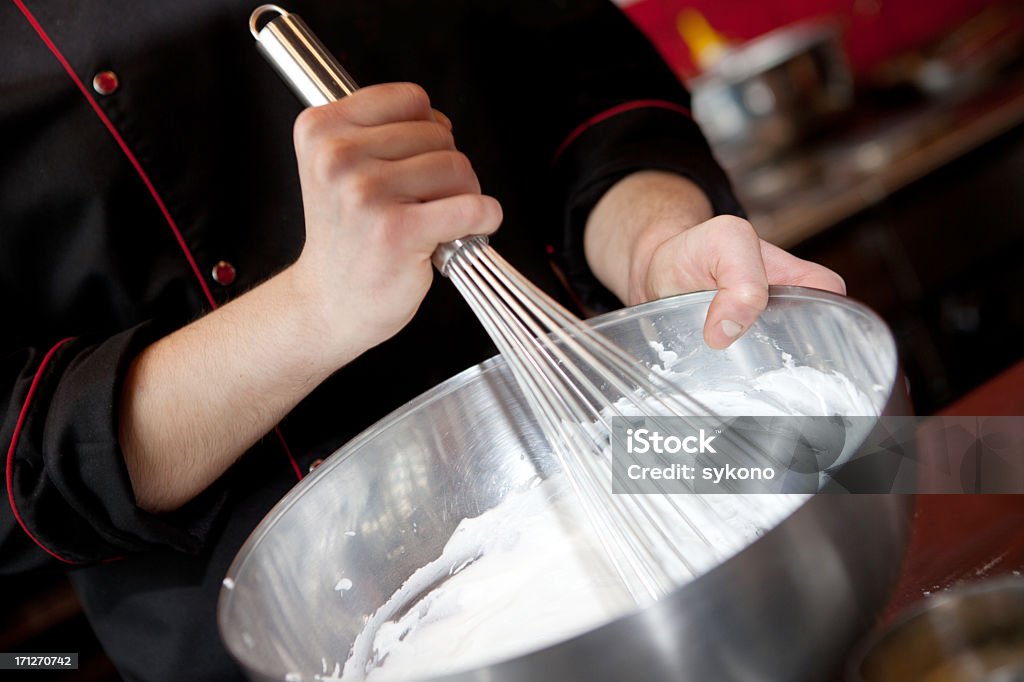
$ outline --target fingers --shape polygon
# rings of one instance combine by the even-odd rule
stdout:
[[[703,290],[718,290],[710,305],[704,328],[704,340],[711,348],[726,348],[754,323],[767,304],[768,296],[768,279],[762,258],[759,238],[751,225],[745,220],[732,216],[719,216],[704,223],[682,231],[662,244],[655,251],[648,269],[645,299]]]
[[[390,83],[366,87],[342,99],[320,106],[307,109],[300,113],[296,124],[305,129],[326,134],[351,126],[370,127],[413,121],[427,121],[435,123],[451,132],[453,126],[451,119],[442,112],[431,107],[428,95],[420,86],[412,83]]]
[[[494,232],[503,217],[496,199],[480,195],[480,184],[467,158],[455,149],[450,120],[431,106],[425,91],[412,84],[390,84],[365,88],[340,101],[304,111],[295,122],[295,144],[306,222],[306,240],[295,266],[318,310],[326,311],[328,323],[340,335],[357,335],[355,346],[363,350],[391,336],[410,321],[432,282],[430,257],[439,244],[470,235]],[[333,324],[330,320],[360,320],[354,333],[352,324]]]
[[[360,155],[381,160],[399,160],[434,151],[455,150],[455,142],[450,130],[442,124],[434,121],[415,121],[411,122],[392,123],[361,130],[359,135]],[[341,141],[324,143],[345,146],[349,145],[349,135]]]
[[[387,124],[368,129],[363,135],[363,141],[368,155],[384,160],[398,160],[433,151],[452,150],[456,148],[453,136],[449,128],[441,123],[433,121],[417,121]]]
[[[646,298],[656,298],[693,291],[719,289],[709,308],[704,328],[704,340],[710,347],[718,349],[727,347],[752,325],[768,302],[768,281],[756,233],[747,221],[731,216],[720,216],[679,233],[656,249],[648,269]]]
[[[412,204],[405,207],[404,224],[415,226],[421,251],[429,255],[440,244],[471,235],[490,234],[497,230],[502,220],[502,210],[497,200],[492,197],[475,193],[457,195],[419,204]]]
[[[298,150],[323,144],[327,140],[350,137],[366,128],[416,122],[427,122],[450,132],[452,123],[444,114],[432,108],[427,94],[420,86],[409,83],[390,83],[364,88],[343,99],[321,106],[306,109],[297,117],[294,128],[294,142]],[[387,139],[396,140],[402,136],[394,134],[401,130],[397,128],[384,135]],[[446,139],[442,133],[436,131],[435,136],[440,139]]]
[[[772,244],[765,242],[761,242],[762,255],[770,284],[786,284],[820,289],[846,296],[846,285],[842,277],[828,268],[819,264],[801,259]]]
[[[365,87],[348,96],[334,102],[309,109],[302,113],[299,118],[307,117],[324,128],[329,129],[333,126],[375,126],[402,121],[423,120],[436,120],[427,93],[418,85],[411,83],[387,83]]]
[[[769,282],[760,251],[760,240],[750,224],[740,219],[724,215],[715,228],[716,234],[709,239],[710,250],[708,256],[709,273],[716,283],[718,290],[710,305],[704,329],[704,339],[710,347],[718,349],[725,348],[742,335],[756,320],[767,304]]]
[[[396,199],[407,201],[426,201],[466,193],[480,193],[481,189],[478,179],[468,158],[459,151],[446,150],[430,152],[387,164],[386,172],[389,190]]]
[[[442,112],[436,109],[433,109],[433,116],[434,120],[444,126],[450,131],[453,129],[453,125],[451,119],[446,115]]]
[[[768,285],[781,284],[811,287],[845,295],[845,283],[839,275],[824,266],[804,260],[760,239],[749,222],[735,216],[720,216],[680,232],[660,245],[654,252],[645,278],[646,286],[645,299],[702,290],[718,289],[709,308],[704,328],[704,339],[709,346],[719,349],[727,347],[751,327],[768,303]]]
[[[327,185],[349,178],[353,181],[360,195],[402,201],[426,201],[466,193],[479,193],[481,187],[467,158],[456,150],[450,120],[442,113],[431,108],[425,92],[418,86],[406,83],[368,87],[341,101],[304,112],[296,122],[296,146],[301,155],[310,160],[308,168],[322,184]]]
[[[837,273],[819,264],[801,259],[772,244],[760,240],[751,228],[751,236],[743,236],[744,248],[735,248],[722,258],[717,278],[719,290],[710,306],[704,332],[708,345],[714,348],[725,348],[750,327],[768,304],[768,285],[792,285],[821,289],[842,295],[846,294],[845,282]],[[748,252],[750,244],[756,244],[759,252],[755,263]]]

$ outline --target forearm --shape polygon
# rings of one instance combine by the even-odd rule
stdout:
[[[704,290],[717,290],[708,310],[704,328],[704,341],[713,348],[726,348],[750,328],[768,303],[770,284],[788,284],[820,288],[842,294],[846,288],[840,276],[824,267],[798,258],[760,239],[750,222],[731,214],[712,217],[713,209],[703,191],[685,178],[667,173],[645,171],[632,174],[611,187],[592,210],[585,227],[584,244],[588,264],[595,276],[628,306],[671,295]]]
[[[359,346],[324,348],[329,337],[313,304],[299,291],[291,268],[221,308],[149,346],[133,362],[122,389],[119,416],[120,443],[139,507],[156,512],[174,510],[204,490],[329,374],[362,351]]]
[[[701,189],[684,177],[663,171],[641,171],[628,176],[611,187],[592,210],[585,227],[584,248],[588,264],[599,281],[627,305],[634,305],[645,301],[642,279],[657,247],[680,232],[681,226],[695,226],[712,217],[711,203]]]
[[[201,492],[332,372],[399,331],[411,319],[434,279],[430,258],[437,245],[467,234],[492,233],[500,224],[502,210],[495,199],[481,195],[479,182],[466,157],[456,150],[447,119],[433,110],[423,89],[409,83],[370,86],[338,102],[304,111],[296,121],[295,140],[306,222],[306,241],[296,264],[238,299],[147,348],[132,364],[121,395],[119,438],[138,505],[153,512],[177,508]]]

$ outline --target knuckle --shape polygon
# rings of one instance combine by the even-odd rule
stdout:
[[[358,161],[361,156],[361,150],[360,145],[353,141],[348,139],[338,139],[333,141],[325,155],[329,162],[331,172],[343,172],[357,165]]]
[[[395,93],[410,110],[428,115],[431,110],[430,99],[424,88],[415,83],[408,82],[404,83],[395,83]]]
[[[735,300],[743,305],[758,309],[762,309],[767,305],[769,294],[767,286],[762,287],[752,283],[745,283],[733,288],[732,294]]]
[[[450,206],[451,214],[449,218],[451,224],[456,230],[464,233],[468,233],[475,230],[476,228],[484,219],[486,208],[480,200],[476,197],[468,196],[464,196]]]
[[[381,188],[381,181],[378,176],[365,172],[353,173],[346,183],[345,194],[358,204],[368,204],[372,203],[379,193]]]
[[[711,253],[716,254],[726,263],[733,263],[742,262],[760,252],[760,239],[753,226],[746,220],[733,216],[719,216],[704,224],[708,227],[703,236]]]
[[[503,210],[500,203],[495,199],[488,197],[483,197],[491,208],[490,215],[490,223],[486,225],[490,231],[497,230],[503,221]]]
[[[844,295],[848,294],[847,293],[847,288],[845,280],[842,276],[837,273],[836,274],[833,270],[832,275],[834,283],[834,290]]]
[[[431,132],[437,147],[443,149],[454,149],[454,137],[451,131],[445,126],[439,123],[434,122],[429,124]]]
[[[349,120],[349,112],[350,104],[344,99],[319,106],[306,108],[296,118],[293,129],[296,142],[308,143],[317,141],[323,137],[332,134],[336,134],[340,126],[344,126]]]
[[[324,145],[315,157],[314,170],[318,179],[322,182],[330,182],[355,167],[360,154],[358,145],[350,140],[336,139]]]
[[[296,147],[300,148],[304,147],[315,139],[319,131],[323,125],[322,120],[324,115],[316,108],[307,108],[302,111],[296,119],[293,128],[293,136]]]
[[[502,210],[500,204],[493,198],[477,194],[466,196],[464,215],[464,226],[468,233],[490,233],[495,231],[499,226],[502,220]]]
[[[732,239],[750,239],[757,240],[758,236],[754,227],[750,222],[737,216],[729,215],[723,215],[715,218],[717,224],[716,229]]]
[[[488,207],[482,196],[475,195],[467,197],[467,201],[462,202],[463,208],[463,213],[462,217],[466,226],[472,230],[483,227],[488,215]]]
[[[459,190],[472,193],[478,193],[481,189],[471,162],[465,154],[456,150],[452,150],[443,153],[439,160],[443,166],[442,172],[454,181]]]
[[[469,197],[463,197],[458,200],[451,203],[449,207],[450,213],[448,219],[453,227],[460,231],[467,229],[478,222],[483,213],[481,206]]]
[[[453,150],[446,153],[445,157],[448,164],[450,172],[456,177],[463,180],[471,179],[475,179],[475,174],[470,161],[464,153],[456,150]]]

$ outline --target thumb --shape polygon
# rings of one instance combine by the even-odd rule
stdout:
[[[768,278],[762,256],[761,242],[750,223],[735,216],[719,216],[691,228],[662,244],[652,259],[648,274],[648,291],[656,297],[701,290],[718,290],[710,305],[704,327],[704,340],[711,348],[721,349],[727,347],[754,323],[768,303]]]
[[[797,257],[776,246],[761,240],[750,223],[736,216],[718,216],[681,232],[661,243],[656,249],[644,275],[644,300],[701,290],[718,290],[710,305],[704,327],[704,340],[711,348],[721,349],[727,347],[743,334],[757,319],[768,303],[768,284],[785,284],[812,287],[845,295],[845,284],[840,276],[826,267]]]

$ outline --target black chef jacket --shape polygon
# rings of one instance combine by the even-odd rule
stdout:
[[[269,507],[321,456],[420,392],[492,353],[490,344],[449,282],[436,281],[415,320],[396,337],[351,363],[313,393],[207,491],[175,513],[152,515],[136,507],[116,437],[119,389],[127,366],[140,349],[257,284],[296,259],[303,243],[303,219],[290,130],[301,106],[258,54],[246,26],[254,1],[212,0],[72,2],[61,0],[0,0],[0,298],[7,322],[1,339],[0,392],[5,473],[0,528],[0,572],[68,568],[100,640],[126,678],[144,680],[225,680],[241,675],[219,642],[215,624],[216,593],[233,554]],[[639,168],[669,169],[692,178],[707,192],[717,212],[738,212],[725,178],[688,114],[688,96],[639,33],[609,4],[595,0],[294,1],[286,8],[304,17],[360,84],[405,80],[421,83],[452,121],[459,146],[473,161],[484,191],[501,200],[507,219],[492,243],[515,265],[552,293],[561,289],[548,260],[556,262],[578,297],[598,307],[609,297],[587,270],[581,247],[581,228],[591,206],[614,181]]]

